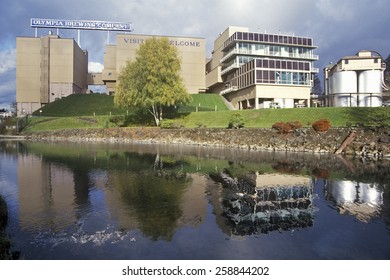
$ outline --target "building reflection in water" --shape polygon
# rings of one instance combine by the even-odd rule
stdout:
[[[268,233],[272,231],[287,231],[299,228],[311,227],[313,223],[315,209],[313,205],[313,184],[310,177],[277,173],[269,174],[262,174],[252,173],[240,178],[235,178],[226,170],[216,174],[209,175],[215,182],[219,182],[223,186],[222,195],[222,202],[223,214],[230,229],[229,233],[223,230],[230,235],[238,235],[238,236],[264,233]]]
[[[140,172],[94,169],[81,167],[73,168],[69,166],[52,162],[31,154],[19,154],[18,161],[19,209],[19,216],[20,226],[22,230],[32,233],[31,243],[37,245],[43,245],[50,242],[53,247],[63,243],[92,243],[96,245],[124,240],[135,241],[134,232],[140,230],[142,234],[156,240],[161,239],[170,240],[177,229],[185,226],[198,227],[205,221],[207,202],[205,195],[206,177],[199,174],[187,174],[183,180],[160,178],[153,178],[153,171]],[[157,180],[163,181],[168,190],[158,184]],[[146,182],[151,186],[150,191],[146,191]]]
[[[340,214],[345,214],[354,215],[359,221],[367,222],[373,218],[380,216],[381,210],[383,203],[382,191],[379,190],[378,186],[374,183],[364,183],[353,181],[342,181],[328,180],[325,186],[325,198],[330,201],[332,201],[337,207]]]

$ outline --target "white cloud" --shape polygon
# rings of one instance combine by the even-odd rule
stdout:
[[[0,51],[0,75],[1,75],[16,68],[16,49],[9,49],[11,50]]]
[[[95,62],[92,61],[88,62],[88,72],[91,73],[101,73],[103,71],[104,67],[104,65],[98,62]]]

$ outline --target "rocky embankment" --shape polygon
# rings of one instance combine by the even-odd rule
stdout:
[[[242,129],[205,128],[181,129],[139,128],[110,128],[106,129],[73,129],[45,132],[33,133],[25,136],[27,139],[38,141],[60,141],[83,142],[142,143],[158,143],[194,145],[226,147],[259,150],[317,153],[334,153],[348,136],[353,131],[349,128],[337,128],[331,129],[325,132],[317,132],[310,128],[304,129],[300,129],[288,134],[281,134],[271,129],[246,128]],[[354,131],[355,136],[353,140],[343,151],[344,154],[373,158],[390,157],[390,128],[356,128]]]

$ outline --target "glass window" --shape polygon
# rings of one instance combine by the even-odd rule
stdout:
[[[305,63],[305,69],[303,70],[309,71],[310,69],[310,64],[309,63]]]
[[[293,66],[292,69],[297,70],[298,70],[298,62],[293,62]]]
[[[267,68],[269,67],[268,63],[269,65],[269,61],[267,60],[263,60],[263,68]]]
[[[256,76],[257,82],[260,82],[262,79],[262,70],[257,70],[256,72]]]
[[[294,45],[298,44],[297,43],[297,37],[293,37],[292,39],[294,40],[292,40]]]
[[[248,40],[248,33],[243,33],[243,40]]]
[[[269,82],[271,83],[275,83],[275,71],[269,71]]]
[[[268,72],[270,71],[263,71],[263,82],[268,82],[269,77]]]
[[[292,69],[292,62],[291,61],[287,61],[287,69]]]
[[[259,34],[259,41],[263,42],[264,40],[264,35],[263,34]]]
[[[278,60],[276,62],[276,68],[279,69],[281,68],[281,62],[282,61]]]
[[[262,60],[258,59],[256,61],[256,67],[261,68],[262,66]]]
[[[254,37],[253,35],[255,35],[253,33],[249,33],[249,40],[253,41]]]
[[[242,32],[237,32],[237,39],[240,40],[242,39]]]
[[[298,38],[298,45],[302,45],[302,38]]]
[[[308,41],[308,46],[312,46],[312,39],[309,38]]]
[[[264,41],[267,42],[269,41],[268,36],[268,34],[265,34],[264,37]]]
[[[281,66],[282,69],[286,69],[287,63],[286,65],[286,61],[282,61]]]
[[[255,41],[259,41],[259,34],[255,33],[254,35],[254,39]]]
[[[274,36],[273,35],[269,35],[269,42],[274,42]]]
[[[274,60],[270,60],[269,63],[269,68],[270,68],[274,69],[275,67],[275,61]]]

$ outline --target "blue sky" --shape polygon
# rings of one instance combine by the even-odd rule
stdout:
[[[15,37],[20,36],[34,36],[35,32],[30,26],[30,18],[75,19],[132,22],[136,34],[203,37],[207,42],[206,56],[210,57],[214,39],[229,26],[240,26],[247,27],[254,32],[281,33],[312,37],[318,48],[315,52],[321,58],[314,66],[320,69],[320,75],[324,66],[331,62],[336,62],[344,56],[356,54],[360,50],[364,49],[378,51],[385,59],[390,53],[390,30],[388,26],[390,6],[390,1],[386,0],[223,0],[164,0],[112,0],[108,1],[94,0],[65,0],[5,0],[2,6],[3,13],[0,19],[0,108],[7,107],[15,100]],[[98,70],[102,68],[103,58],[108,33],[99,31],[81,31],[81,47],[88,50],[91,70]],[[60,37],[77,38],[77,31],[60,30]],[[48,29],[39,29],[38,36],[47,35]],[[115,34],[111,33],[110,42],[115,44]]]

